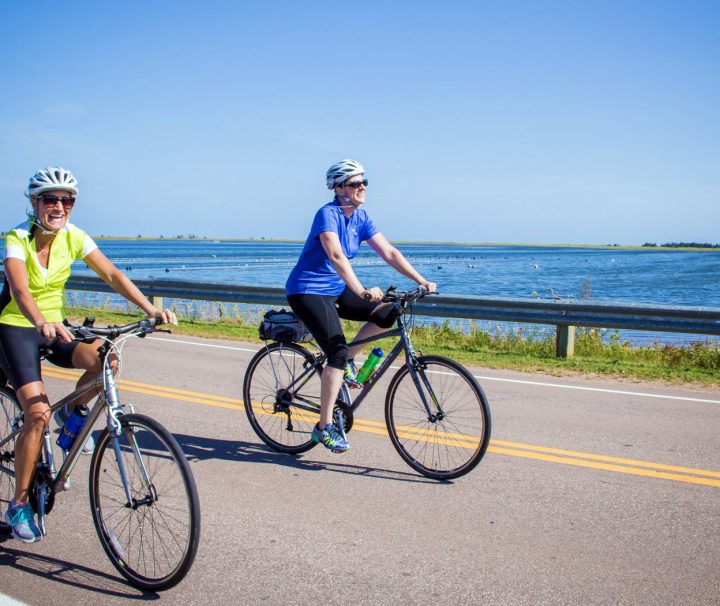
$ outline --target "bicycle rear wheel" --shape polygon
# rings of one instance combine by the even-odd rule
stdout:
[[[15,485],[14,467],[15,457],[15,448],[16,436],[0,446],[0,514],[6,511],[10,500],[14,497]],[[22,426],[22,410],[13,391],[5,387],[0,387],[0,442],[4,441],[17,429]],[[0,532],[9,532],[9,528],[0,517]]]
[[[403,459],[414,469],[427,477],[446,480],[461,476],[472,470],[480,461],[486,452],[490,437],[491,425],[489,406],[484,392],[473,376],[460,364],[450,359],[439,356],[423,356],[417,358],[417,370],[420,386],[430,408],[431,416],[426,410],[417,387],[407,366],[401,367],[391,381],[386,398],[385,410],[387,428],[394,446]]]
[[[243,393],[245,409],[251,425],[258,436],[269,446],[277,451],[292,454],[303,453],[316,445],[311,438],[312,429],[319,420],[321,385],[321,372],[314,356],[299,344],[274,342],[261,348],[250,361],[244,378]],[[341,402],[349,403],[350,398],[344,385],[338,397]]]
[[[134,586],[147,590],[167,589],[181,581],[190,569],[196,554],[200,532],[200,515],[198,495],[192,473],[182,450],[173,436],[159,423],[143,415],[129,414],[120,417],[121,429],[119,437],[105,429],[101,434],[91,461],[89,489],[93,520],[101,543],[112,564]],[[125,492],[121,469],[125,476],[130,493],[130,501]]]

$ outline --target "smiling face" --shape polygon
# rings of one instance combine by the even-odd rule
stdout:
[[[73,194],[65,190],[58,189],[44,192],[35,198],[31,199],[34,212],[41,222],[44,225],[49,229],[56,231],[63,228],[67,223],[72,210],[75,197]]]
[[[335,190],[339,200],[344,204],[350,204],[357,208],[365,202],[365,195],[367,187],[364,174],[360,174],[349,178],[341,185],[336,187]],[[346,197],[348,200],[344,201]]]

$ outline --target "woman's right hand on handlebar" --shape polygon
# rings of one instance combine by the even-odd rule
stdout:
[[[372,287],[374,288],[365,289],[363,293],[363,298],[367,301],[374,302],[378,302],[382,300],[384,296],[383,290],[377,287]]]
[[[61,323],[54,323],[43,321],[41,321],[36,324],[36,330],[44,337],[49,340],[53,340],[57,337],[63,342],[67,343],[73,341],[73,336],[66,326]]]

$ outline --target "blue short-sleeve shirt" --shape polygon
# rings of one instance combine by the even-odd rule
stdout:
[[[345,284],[336,271],[333,264],[326,254],[319,237],[321,233],[330,231],[337,234],[344,254],[350,261],[356,256],[362,242],[374,236],[378,231],[369,215],[361,208],[357,208],[349,218],[344,214],[337,200],[333,200],[319,209],[315,216],[309,235],[297,263],[291,272],[286,283],[286,294],[316,294],[337,296],[343,292]]]

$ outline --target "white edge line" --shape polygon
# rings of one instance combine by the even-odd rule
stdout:
[[[661,394],[657,394],[600,388],[557,384],[544,382],[494,377],[478,375],[473,375],[479,380],[504,382],[554,388],[586,391],[612,394],[642,397],[683,401],[713,404],[720,404],[720,400],[705,399]],[[166,343],[186,344],[203,347],[215,348],[254,353],[258,349],[253,349],[204,343],[194,342],[176,339],[172,339],[153,337],[148,338]]]
[[[0,593],[0,606],[28,606],[23,602],[19,601],[5,594]]]

